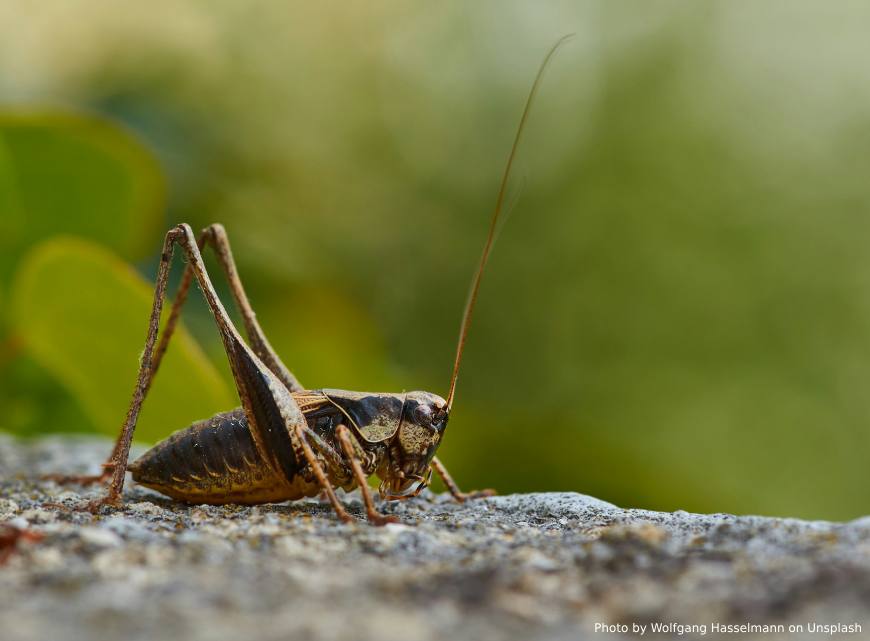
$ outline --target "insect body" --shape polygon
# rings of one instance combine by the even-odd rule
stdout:
[[[349,490],[357,484],[353,469],[344,456],[340,434],[344,434],[366,477],[375,474],[390,481],[382,484],[380,491],[383,498],[403,498],[423,489],[428,479],[431,461],[446,423],[433,424],[433,419],[446,401],[424,391],[401,394],[358,393],[339,390],[319,390],[292,393],[306,420],[306,438],[324,465],[333,486]],[[157,445],[128,467],[135,481],[176,499],[197,503],[258,503],[284,501],[319,494],[322,489],[304,459],[296,456],[292,444],[278,452],[280,470],[275,470],[260,456],[243,407],[197,423]]]
[[[186,223],[167,232],[159,265],[147,337],[134,393],[120,435],[99,477],[53,477],[59,480],[84,482],[111,481],[106,495],[88,506],[119,505],[126,472],[131,470],[134,480],[171,497],[192,503],[262,503],[288,500],[325,493],[340,518],[351,520],[333,488],[360,488],[369,520],[379,525],[394,520],[377,512],[366,479],[375,473],[381,480],[379,492],[383,499],[392,500],[414,497],[428,485],[434,469],[458,501],[492,492],[461,493],[435,454],[446,428],[455,393],[460,364],[484,268],[492,246],[516,149],[545,67],[565,37],[548,52],[531,87],[503,176],[488,234],[464,312],[447,399],[428,392],[366,393],[330,389],[306,390],[273,351],[258,322],[240,281],[225,230],[218,224],[206,228],[197,239]],[[174,331],[194,277],[203,294],[220,333],[242,406],[199,422],[169,437],[128,466],[129,449],[139,412]],[[235,326],[217,295],[199,251],[209,245],[214,249],[244,322],[247,343]],[[158,341],[159,324],[172,256],[176,246],[181,248],[188,262],[166,325]]]

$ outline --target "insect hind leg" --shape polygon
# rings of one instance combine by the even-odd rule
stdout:
[[[150,382],[154,350],[159,328],[159,322],[167,285],[169,271],[174,245],[182,232],[179,228],[174,228],[166,234],[160,260],[145,345],[140,362],[137,380],[129,407],[117,441],[109,458],[103,466],[105,471],[96,479],[100,481],[112,478],[107,494],[97,501],[88,504],[88,509],[95,509],[105,504],[116,505],[120,503],[120,497],[126,472],[126,467],[133,433],[141,406],[147,393]],[[86,476],[83,480],[90,481]]]
[[[290,391],[301,391],[303,387],[282,361],[270,344],[256,317],[239,276],[225,229],[220,223],[214,223],[201,231],[197,239],[197,246],[201,250],[208,246],[212,247],[229,284],[232,295],[243,321],[250,346],[253,351]],[[170,315],[155,352],[151,373],[152,379],[158,369],[178,322],[194,276],[193,264],[188,264],[185,269],[171,309]]]
[[[139,411],[150,386],[153,370],[153,356],[167,283],[174,244],[179,233],[177,227],[166,233],[159,263],[145,346],[141,356],[137,381],[124,423],[110,455],[103,465],[103,472],[98,475],[76,475],[52,474],[43,476],[44,479],[62,483],[92,484],[105,482],[112,479],[111,490],[105,503],[117,503],[123,481],[132,433]],[[120,465],[121,458],[125,464]],[[117,482],[119,476],[121,481]]]
[[[195,242],[199,250],[211,245],[229,283],[234,300],[241,314],[249,341],[254,352],[291,392],[303,389],[302,385],[284,364],[271,346],[257,320],[238,273],[225,229],[222,224],[216,223],[203,229]],[[194,277],[194,266],[187,263],[173,301],[169,317],[161,333],[144,381],[143,400],[147,395],[176,329]],[[75,484],[86,485],[106,482],[111,478],[122,448],[123,430],[119,435],[110,454],[102,466],[103,470],[100,474],[90,475],[55,474],[43,475],[43,479],[63,484]]]

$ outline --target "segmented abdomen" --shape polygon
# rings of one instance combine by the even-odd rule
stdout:
[[[297,474],[289,480],[282,474],[274,471],[263,461],[256,448],[243,409],[238,408],[196,423],[160,442],[129,466],[135,481],[169,496],[186,502],[222,504],[231,503],[253,504],[282,501],[316,495],[320,487]]]

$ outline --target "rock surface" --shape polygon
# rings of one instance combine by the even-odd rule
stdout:
[[[249,508],[180,505],[130,483],[124,509],[96,516],[51,505],[71,506],[96,495],[97,490],[34,480],[40,472],[94,472],[110,446],[103,441],[56,438],[24,443],[0,436],[0,522],[44,535],[41,541],[19,542],[0,570],[0,640],[37,640],[168,639],[203,640],[342,639],[392,641],[443,639],[603,639],[640,638],[635,626],[646,625],[646,637],[779,639],[870,638],[870,518],[844,523],[626,510],[577,493],[555,493],[501,496],[459,506],[443,495],[426,494],[417,500],[385,504],[383,510],[401,517],[402,523],[375,529],[362,521],[346,525],[336,520],[329,506],[314,500]],[[724,633],[712,627],[716,624],[784,624],[785,632]],[[654,636],[651,624],[705,625],[679,636],[680,628]],[[861,625],[829,634],[809,629],[812,624]],[[353,494],[344,498],[353,512],[362,515],[361,502]],[[595,624],[624,624],[629,632],[605,631]],[[788,624],[801,624],[804,633],[789,633]]]

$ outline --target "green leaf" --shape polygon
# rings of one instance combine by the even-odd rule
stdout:
[[[124,259],[140,258],[152,249],[160,232],[165,191],[163,178],[155,158],[134,136],[111,122],[92,116],[56,113],[0,113],[0,289],[7,282],[19,260],[31,245],[50,236],[70,234],[96,240],[118,252]]]
[[[380,332],[364,309],[350,296],[335,288],[321,286],[317,287],[299,287],[283,291],[281,296],[255,300],[258,317],[277,352],[292,360],[291,368],[304,384],[313,388],[324,386],[352,389],[391,391],[401,389],[403,380],[397,377],[387,366]]]
[[[143,348],[152,298],[152,287],[122,261],[99,245],[75,238],[58,238],[39,244],[26,256],[14,278],[12,292],[12,322],[30,354],[68,388],[100,431],[114,436],[119,430],[134,388],[140,353]],[[178,328],[155,382],[145,402],[136,435],[139,440],[154,441],[197,420],[238,405],[238,400],[192,338],[183,328]],[[61,426],[45,426],[45,431],[56,431]]]
[[[0,404],[4,409],[1,427],[21,433],[41,433],[46,431],[94,429],[71,395],[27,354],[19,354],[16,337],[9,334],[5,289],[21,258],[36,243],[62,232],[97,240],[130,260],[144,256],[158,243],[163,212],[164,180],[154,158],[134,137],[116,125],[93,116],[49,112],[27,113],[0,112]]]

